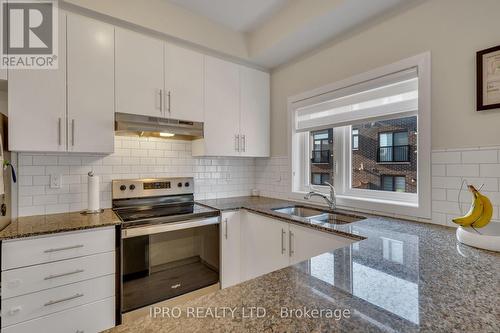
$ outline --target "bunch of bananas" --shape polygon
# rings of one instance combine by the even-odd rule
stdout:
[[[486,226],[490,222],[493,212],[493,208],[490,200],[485,196],[478,191],[473,185],[469,185],[468,187],[473,196],[471,207],[467,214],[461,217],[454,218],[452,221],[457,224],[461,226],[466,227],[471,226],[475,228],[480,228]]]

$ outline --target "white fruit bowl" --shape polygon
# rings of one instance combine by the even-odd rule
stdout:
[[[456,232],[456,236],[459,242],[474,247],[488,250],[493,251],[500,252],[500,223],[496,222],[491,222],[483,228],[478,228],[479,233],[473,229],[469,227],[459,227]]]

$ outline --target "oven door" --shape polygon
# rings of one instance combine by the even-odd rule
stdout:
[[[126,229],[122,229],[122,313],[127,312],[215,284],[219,282],[219,228],[220,218],[216,217],[196,219],[179,222],[144,226]]]

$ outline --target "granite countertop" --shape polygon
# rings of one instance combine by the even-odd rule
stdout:
[[[120,219],[116,215],[111,209],[106,209],[100,214],[93,214],[85,215],[78,212],[54,214],[33,216],[21,217],[14,219],[7,227],[0,231],[0,240],[13,239],[70,231],[117,225],[121,223]]]
[[[241,332],[475,332],[500,332],[500,254],[460,245],[455,238],[455,229],[442,226],[371,216],[363,220],[343,225],[317,225],[301,219],[288,220],[292,223],[306,224],[336,233],[348,234],[360,240],[348,246],[322,254],[300,263],[178,305],[182,315],[177,318],[145,316],[130,323],[113,328],[109,332]],[[241,208],[286,220],[286,216],[273,212],[270,208],[285,207],[295,202],[263,198],[234,198],[200,202],[222,210]],[[300,310],[305,308],[314,317],[308,318],[298,312],[290,316],[289,309]],[[198,311],[207,318],[195,318],[192,311]],[[347,310],[348,314],[338,320],[340,312]],[[312,310],[323,311],[316,319]],[[223,316],[223,309],[235,309],[234,313],[228,310]],[[250,315],[253,307],[261,307],[256,310]],[[259,319],[257,311],[265,315]]]

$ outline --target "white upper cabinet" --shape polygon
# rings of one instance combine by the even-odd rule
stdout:
[[[114,151],[114,27],[110,25],[80,16],[70,14],[67,19],[67,46],[68,72],[67,76],[68,94],[68,117],[69,131],[68,150],[74,152],[110,153]]]
[[[205,56],[205,105],[204,128],[204,139],[193,141],[193,155],[204,156],[234,156],[239,155],[240,138],[239,133],[239,90],[240,74],[238,65],[217,58]]]
[[[241,89],[240,96],[240,124],[241,146],[241,156],[260,157],[266,157],[270,155],[270,77],[268,73],[241,66],[240,69],[240,85]]]
[[[204,58],[203,54],[174,45],[170,43],[165,43],[165,93],[166,97],[165,104],[165,116],[171,118],[182,120],[203,122],[204,92]]]
[[[269,74],[212,57],[205,56],[205,89],[204,138],[193,142],[193,156],[240,156],[263,157],[269,156],[270,136],[270,91]]]
[[[59,16],[58,65],[58,70],[23,70],[9,69],[8,105],[9,115],[8,119],[9,125],[9,151],[44,151],[49,152],[66,151],[66,28],[66,16],[61,11]]]
[[[124,29],[116,28],[115,45],[116,57],[115,61],[116,79],[115,83],[116,99],[116,112],[135,114],[158,117],[164,117],[164,108],[163,104],[165,101],[163,97],[164,81],[164,45],[163,41],[156,39]]]

